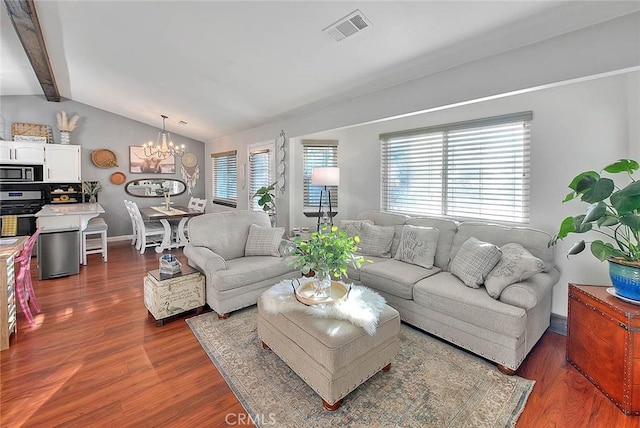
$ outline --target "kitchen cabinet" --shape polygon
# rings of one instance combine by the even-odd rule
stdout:
[[[45,148],[45,162],[44,181],[58,183],[77,183],[81,182],[81,169],[80,146],[76,145],[63,145],[47,144]]]
[[[7,164],[36,164],[43,165],[45,158],[45,144],[41,143],[22,142],[4,141],[0,141],[0,163]]]

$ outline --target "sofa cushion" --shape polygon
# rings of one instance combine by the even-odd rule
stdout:
[[[404,225],[399,246],[394,258],[401,261],[420,266],[429,269],[433,267],[435,254],[439,235],[439,230],[434,228],[408,225]]]
[[[358,246],[360,253],[373,256],[382,257],[390,257],[391,246],[394,235],[394,227],[389,227],[379,226],[363,223],[361,226],[360,242]]]
[[[245,256],[273,256],[278,257],[280,254],[279,249],[284,232],[284,228],[280,227],[262,227],[255,224],[250,224],[249,233],[245,247]]]
[[[214,286],[220,291],[235,289],[269,279],[278,277],[292,271],[291,265],[284,258],[268,256],[254,256],[252,257],[243,257],[226,261],[227,269],[214,272],[217,277]]]
[[[493,224],[477,222],[464,222],[458,225],[458,230],[455,237],[453,246],[451,250],[451,261],[460,247],[469,237],[474,237],[482,241],[488,242],[500,246],[513,242],[519,243],[536,257],[540,258],[545,264],[545,271],[548,271],[555,266],[555,246],[548,247],[548,243],[551,238],[551,235],[543,231],[531,228],[521,227],[511,227]]]
[[[244,257],[247,238],[251,224],[266,227],[270,227],[270,221],[267,213],[259,211],[249,211],[245,210],[203,214],[190,219],[188,225],[190,245],[197,247],[206,247],[227,260]]]
[[[363,223],[366,223],[372,225],[374,224],[373,221],[364,219],[366,220],[340,220],[339,224],[339,228],[344,231],[348,236],[352,237],[356,236],[360,236],[361,232],[361,227]]]
[[[410,300],[413,299],[413,287],[416,282],[422,279],[442,271],[438,268],[427,269],[419,266],[406,263],[393,259],[388,259],[384,261],[371,264],[365,264],[360,271],[360,281],[367,286],[393,295],[401,298]]]
[[[409,225],[437,228],[440,232],[439,233],[438,241],[435,254],[434,265],[444,270],[445,270],[449,267],[451,250],[457,230],[458,223],[452,220],[448,220],[428,217],[418,217],[407,220],[406,224]]]
[[[394,237],[392,242],[390,254],[395,254],[399,244],[402,231],[402,227],[410,217],[403,214],[392,213],[373,210],[369,210],[360,213],[357,218],[360,219],[367,219],[373,221],[374,225],[387,226],[394,226]]]
[[[414,288],[414,301],[427,309],[441,313],[470,324],[501,334],[516,338],[522,337],[525,333],[527,326],[527,317],[525,309],[501,302],[490,297],[485,290],[467,287],[456,277],[448,272],[442,272],[437,275],[426,278],[417,282]]]
[[[544,269],[544,264],[539,258],[535,257],[521,245],[517,243],[510,243],[501,246],[502,255],[500,260],[488,275],[485,281],[485,287],[490,296],[497,299],[505,288],[510,285],[528,278]]]
[[[491,271],[501,258],[501,252],[500,248],[492,244],[471,237],[465,241],[452,261],[450,271],[468,286],[473,288],[477,288],[484,283],[486,277]]]

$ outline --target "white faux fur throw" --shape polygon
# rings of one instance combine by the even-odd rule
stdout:
[[[334,304],[323,304],[308,306],[298,301],[294,294],[291,280],[284,280],[264,292],[261,297],[262,308],[268,313],[273,314],[294,311],[301,311],[316,317],[347,320],[358,326],[362,327],[370,336],[375,334],[380,315],[386,303],[385,299],[374,291],[364,286],[352,285],[348,297]],[[299,281],[301,285],[314,280],[313,278],[304,278]],[[297,289],[298,281],[294,280],[293,284]]]

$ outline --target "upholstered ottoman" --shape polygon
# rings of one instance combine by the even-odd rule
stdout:
[[[397,311],[386,304],[379,318],[377,329],[374,335],[370,335],[361,328],[345,320],[315,317],[298,311],[285,312],[274,315],[263,310],[263,305],[260,298],[258,304],[258,334],[264,348],[269,348],[276,354],[320,396],[324,407],[329,410],[338,410],[344,397],[379,371],[389,371],[392,360],[399,350],[399,341],[400,319]]]

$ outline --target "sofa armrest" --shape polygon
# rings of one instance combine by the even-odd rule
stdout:
[[[195,246],[189,244],[184,247],[183,252],[190,262],[196,265],[209,273],[213,273],[220,270],[226,270],[227,266],[226,261],[219,255],[208,248],[207,247]]]
[[[547,272],[538,273],[527,279],[510,285],[502,291],[499,301],[528,310],[536,306],[546,295],[552,291],[553,287],[559,280],[559,273],[554,267]]]

